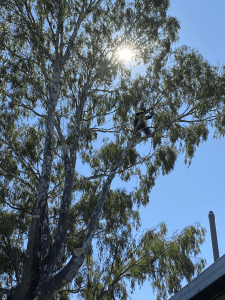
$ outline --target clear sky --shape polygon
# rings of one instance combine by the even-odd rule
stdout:
[[[140,209],[141,223],[140,233],[147,229],[156,227],[159,223],[164,221],[167,225],[168,231],[167,237],[171,237],[176,230],[181,230],[187,226],[192,225],[196,222],[200,222],[201,226],[205,227],[207,231],[205,243],[201,247],[202,253],[198,256],[207,259],[206,269],[214,262],[209,224],[208,213],[212,210],[215,214],[217,234],[220,257],[225,253],[225,241],[224,236],[225,220],[225,203],[224,199],[225,195],[224,173],[225,167],[225,142],[224,138],[218,139],[213,139],[213,129],[209,127],[210,131],[208,141],[201,143],[196,152],[191,165],[188,169],[184,162],[184,155],[179,156],[174,169],[169,175],[161,176],[157,179],[150,195],[150,201],[147,207]],[[169,15],[177,17],[180,22],[181,27],[180,34],[180,40],[176,45],[187,45],[196,49],[212,64],[216,65],[225,63],[225,20],[224,16],[225,6],[225,0],[171,0],[171,6],[169,10]],[[152,300],[156,299],[156,291],[154,295],[149,282],[146,282],[140,290],[138,285],[134,294],[130,294],[131,300]],[[111,186],[116,188],[123,187],[119,181],[115,180]],[[77,299],[75,295],[70,299]],[[183,287],[187,283],[183,281]]]

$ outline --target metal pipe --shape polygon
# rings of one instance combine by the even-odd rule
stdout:
[[[219,257],[219,253],[217,237],[215,221],[215,216],[213,212],[211,211],[210,211],[208,216],[209,218],[211,234],[212,244],[214,259],[214,263]]]

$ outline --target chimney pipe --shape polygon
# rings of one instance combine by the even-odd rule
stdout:
[[[211,234],[212,244],[214,259],[214,263],[219,257],[219,253],[217,237],[216,231],[215,220],[215,216],[213,212],[211,211],[210,211],[208,216],[209,218]]]

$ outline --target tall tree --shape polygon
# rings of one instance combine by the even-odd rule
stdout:
[[[78,293],[85,299],[113,299],[120,294],[120,299],[127,299],[127,292],[121,280],[126,277],[130,279],[132,289],[136,281],[142,284],[148,274],[152,275],[153,285],[159,290],[158,299],[166,296],[166,290],[173,292],[179,289],[182,276],[188,280],[204,267],[204,260],[194,265],[190,259],[191,252],[196,256],[199,252],[199,245],[204,241],[204,230],[193,226],[166,244],[164,237],[167,228],[163,224],[161,231],[153,234],[152,229],[144,234],[138,246],[132,238],[132,227],[140,227],[139,213],[133,207],[148,204],[150,192],[159,173],[168,174],[173,168],[180,151],[186,151],[185,162],[190,164],[196,147],[202,141],[207,140],[208,124],[215,125],[219,132],[224,133],[224,75],[187,46],[172,50],[171,46],[178,38],[179,23],[175,18],[167,15],[169,0],[126,2],[122,0],[113,1],[19,0],[2,0],[0,15],[0,56],[1,70],[0,93],[1,98],[0,123],[1,128],[0,145],[0,198],[1,210],[0,229],[1,289],[2,299],[26,300],[68,299],[68,292]],[[128,45],[132,49],[137,64],[142,62],[148,66],[146,76],[131,80],[131,72],[118,57],[118,50]],[[138,126],[133,129],[134,111],[145,103],[148,112],[154,112],[151,127],[151,133],[147,136],[139,136]],[[93,275],[92,240],[97,237],[100,252],[108,248],[108,257],[102,269],[101,262]],[[139,185],[129,192],[124,189],[112,189],[111,184],[116,175],[125,182],[136,176]],[[111,86],[120,71],[122,75],[117,86],[112,91]],[[79,158],[88,169],[88,173],[77,168]],[[141,153],[136,149],[139,144],[145,145],[146,153]],[[85,251],[80,256],[76,250],[81,248]],[[164,275],[167,286],[160,281]],[[72,289],[72,283],[75,278],[76,289]],[[145,164],[145,174],[141,168]]]

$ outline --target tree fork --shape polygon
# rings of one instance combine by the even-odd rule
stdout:
[[[42,282],[36,290],[35,295],[36,296],[35,300],[47,300],[58,291],[69,283],[76,275],[80,268],[83,264],[85,257],[83,253],[80,257],[76,257],[73,255],[68,264],[58,273],[50,279],[48,281]],[[95,208],[92,219],[90,223],[88,232],[84,241],[82,248],[86,251],[88,250],[95,232],[95,228],[99,217],[103,207],[106,196],[112,181],[115,176],[117,170],[122,164],[127,154],[133,145],[133,141],[128,141],[127,145],[120,157],[116,165],[112,169],[106,182],[104,186],[99,200]]]

